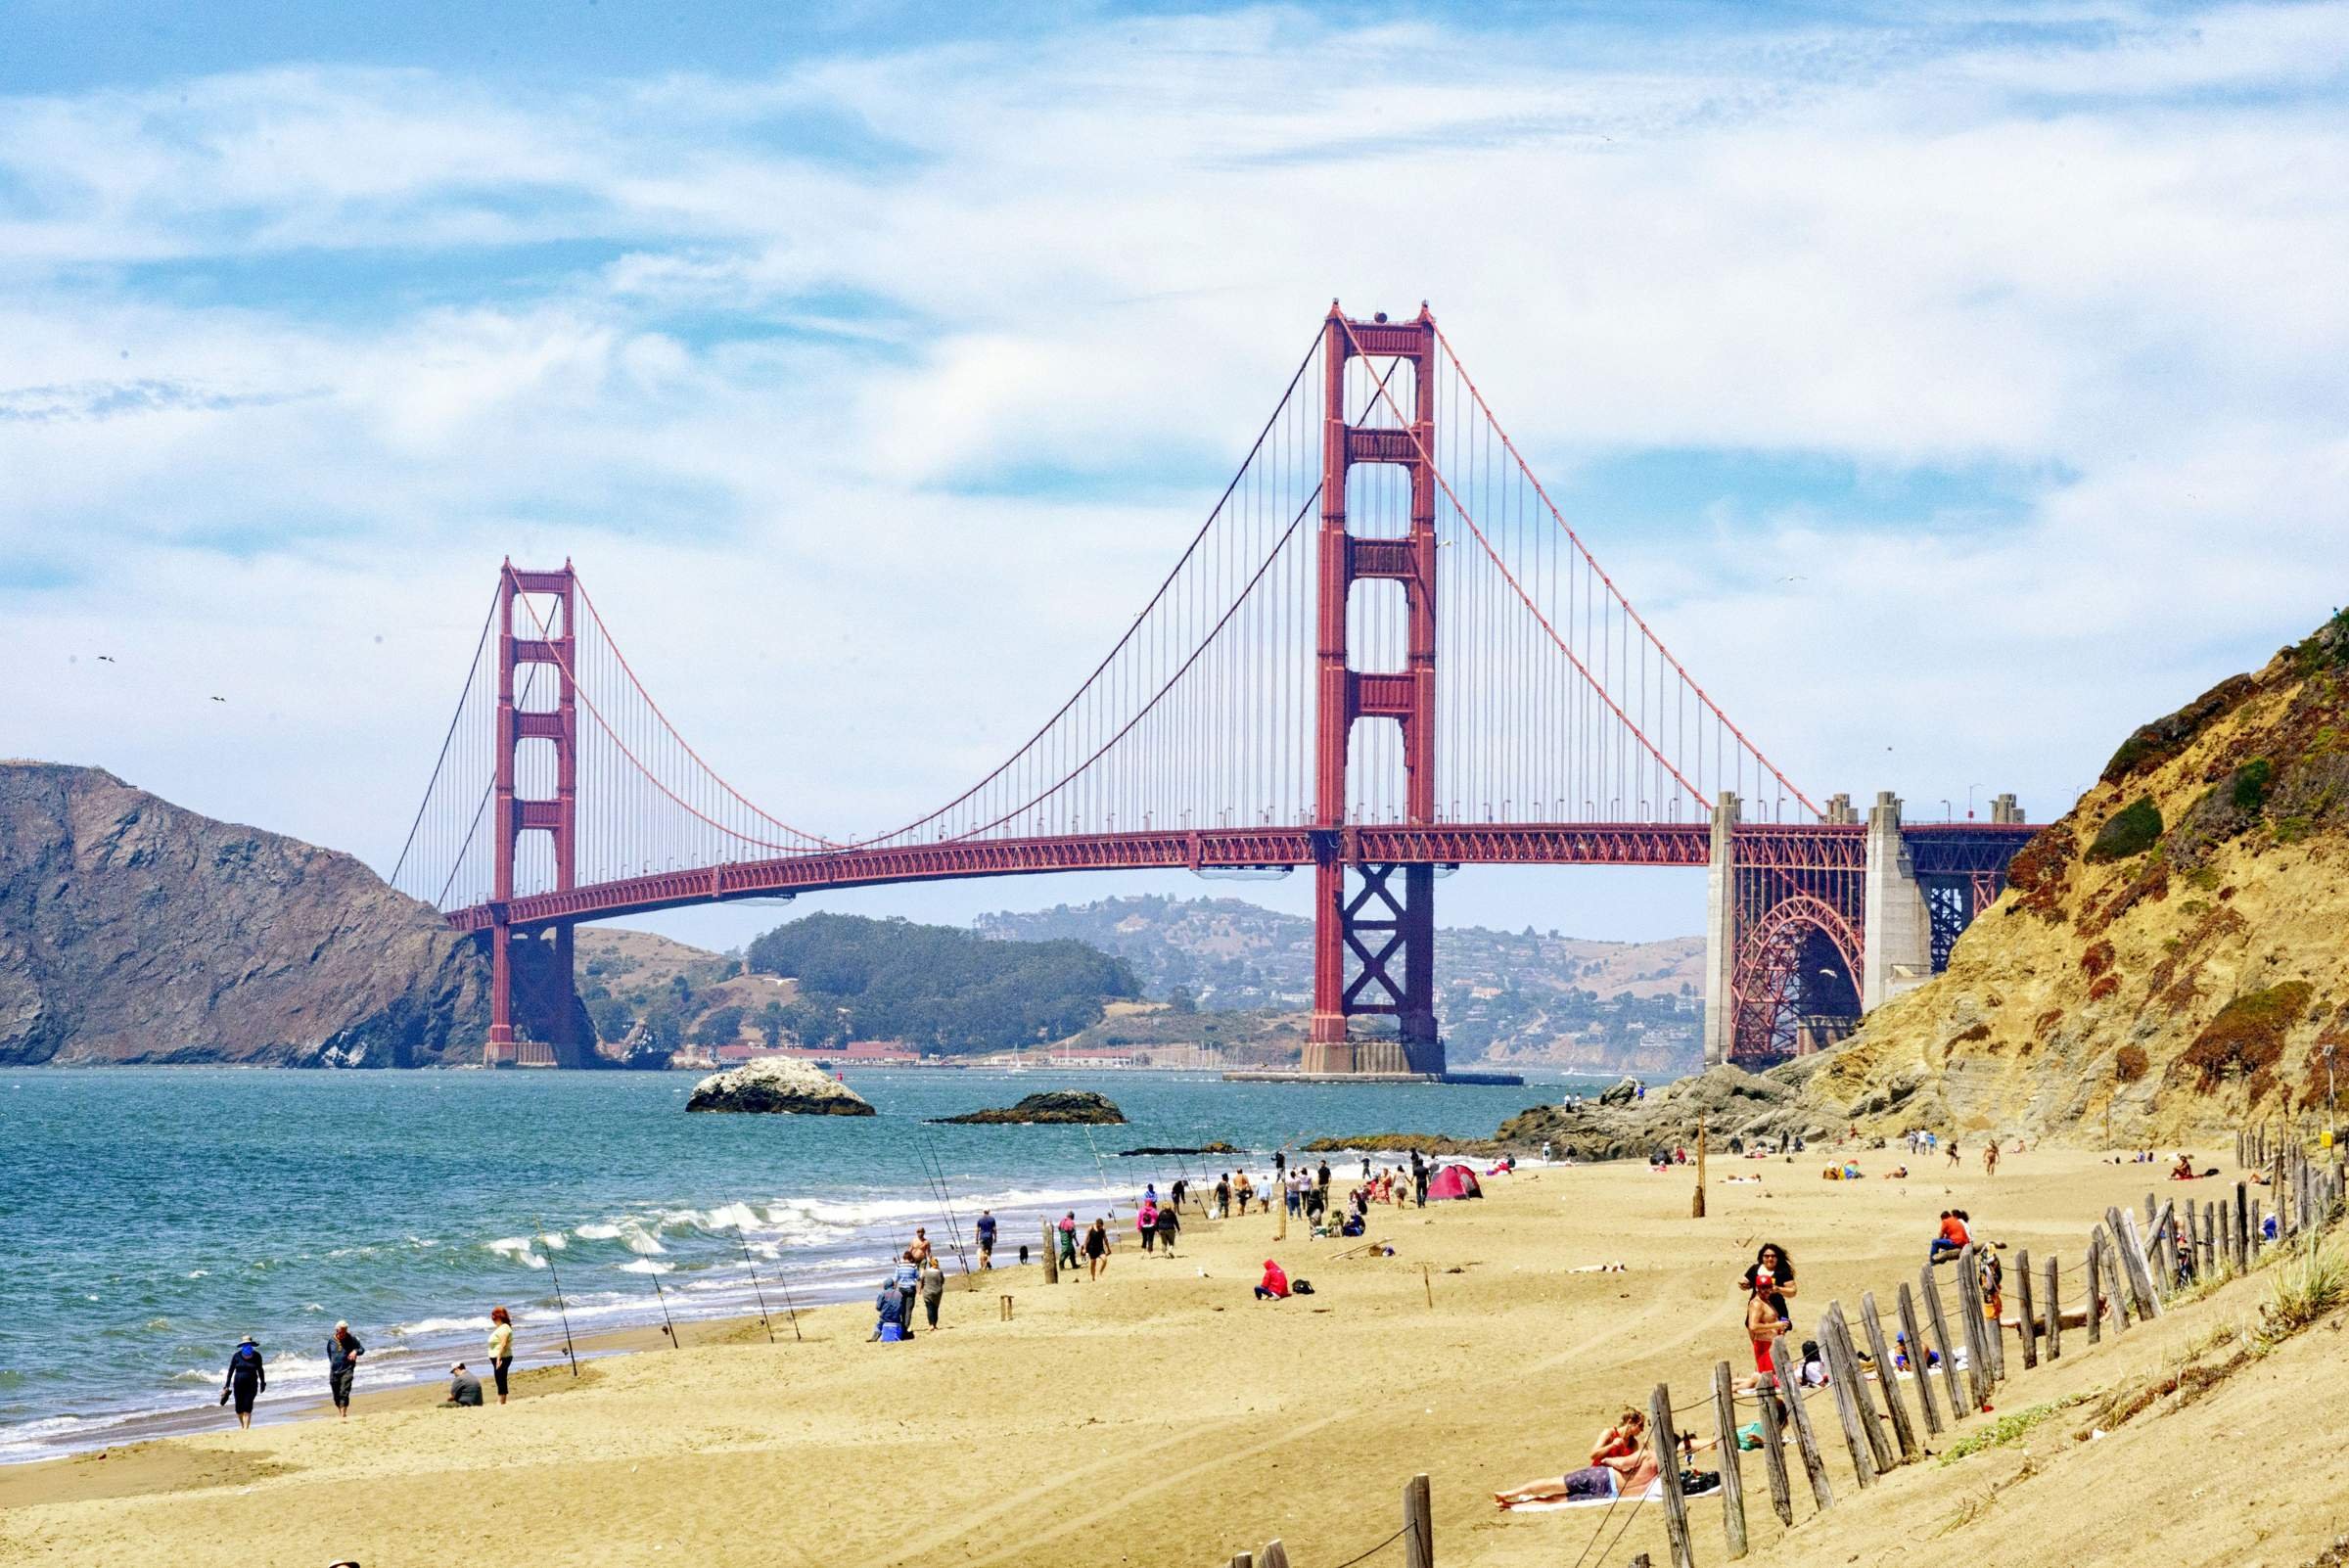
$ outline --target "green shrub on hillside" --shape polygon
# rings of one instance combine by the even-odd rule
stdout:
[[[2255,813],[2264,807],[2273,772],[2272,764],[2264,758],[2247,763],[2234,774],[2230,788],[2231,802],[2237,810]]]
[[[2160,840],[2164,825],[2159,809],[2149,797],[2141,797],[2106,821],[2088,851],[2087,858],[2092,861],[2106,862],[2129,858],[2143,853]]]

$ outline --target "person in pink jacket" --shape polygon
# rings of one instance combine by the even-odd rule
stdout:
[[[1158,1210],[1155,1202],[1146,1196],[1137,1212],[1136,1224],[1143,1251],[1148,1252],[1153,1250]]]

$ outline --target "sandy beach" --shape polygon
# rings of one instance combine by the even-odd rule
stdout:
[[[1713,1162],[1708,1219],[1689,1219],[1693,1169],[1655,1176],[1639,1165],[1537,1168],[1486,1180],[1487,1200],[1374,1212],[1371,1233],[1396,1255],[1337,1259],[1344,1242],[1274,1241],[1271,1215],[1190,1225],[1173,1262],[1123,1245],[1101,1281],[1044,1286],[1038,1269],[1006,1268],[947,1291],[944,1330],[899,1347],[867,1344],[870,1313],[854,1306],[807,1313],[772,1346],[756,1322],[688,1330],[685,1343],[528,1373],[507,1408],[441,1410],[437,1388],[363,1397],[352,1418],[214,1431],[0,1471],[0,1559],[40,1563],[360,1564],[1217,1563],[1279,1537],[1300,1568],[1332,1568],[1394,1533],[1403,1484],[1417,1470],[1431,1474],[1440,1563],[1570,1563],[1590,1539],[1589,1513],[1497,1514],[1495,1489],[1576,1465],[1614,1408],[1667,1380],[1683,1406],[1699,1398],[1719,1359],[1744,1366],[1737,1275],[1761,1239],[1778,1241],[1796,1260],[1798,1334],[1826,1303],[1911,1278],[1941,1208],[1968,1208],[1979,1235],[2071,1259],[2105,1204],[2138,1204],[2160,1173],[2071,1151],[2012,1155],[1997,1176],[1924,1167],[1909,1180],[1820,1181],[1821,1159]],[[2261,1444],[2242,1442],[2254,1381],[2319,1389],[2342,1382],[2336,1336],[2318,1329],[2176,1421],[2220,1422],[2192,1453],[2144,1446],[2185,1440],[2148,1424],[2035,1461],[2128,1483],[2149,1507],[2146,1467],[2212,1493],[2182,1517],[2168,1560],[2302,1562],[2329,1537],[2344,1461],[2334,1440],[2283,1499],[2260,1497]],[[2003,1561],[2027,1526],[2033,1553],[2074,1563],[2124,1560],[2142,1538],[2078,1506],[2074,1484],[2035,1479],[1940,1534],[1971,1491],[2033,1461],[2013,1448],[1950,1466],[1914,1465],[1814,1521],[1806,1499],[1791,1535],[1757,1505],[1756,1555],[1769,1561]],[[2017,1385],[2017,1401],[2105,1384],[2256,1301],[2257,1281],[2238,1284]],[[1636,1516],[1604,1560],[1665,1554],[1659,1508]],[[1272,1255],[1316,1294],[1259,1304],[1249,1286]],[[1697,1500],[1699,1562],[1722,1562],[1718,1501]],[[2226,1522],[2231,1507],[2269,1543],[2249,1558]]]

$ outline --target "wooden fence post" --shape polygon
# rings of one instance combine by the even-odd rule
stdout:
[[[2108,1210],[2107,1221],[2120,1253],[2121,1270],[2129,1285],[2141,1321],[2149,1320],[2161,1314],[2152,1281],[2150,1269],[2133,1213],[2116,1206]]]
[[[1793,1509],[1790,1478],[1783,1452],[1785,1432],[1780,1413],[1780,1394],[1765,1384],[1757,1390],[1765,1467],[1773,1509],[1783,1526],[1792,1527]]]
[[[1983,1331],[1985,1305],[1982,1297],[1974,1245],[1969,1244],[1959,1255],[1958,1306],[1967,1347],[1969,1382],[1972,1393],[1969,1408],[1978,1410],[1989,1404],[1993,1386],[1993,1373]]]
[[[2046,1328],[2047,1338],[2046,1355],[2050,1362],[2060,1359],[2061,1314],[2061,1269],[2058,1256],[2050,1255],[2045,1262]]]
[[[1045,1283],[1055,1285],[1058,1281],[1057,1250],[1052,1222],[1047,1217],[1042,1222],[1043,1248],[1042,1255],[1042,1265]]]
[[[1681,1488],[1679,1444],[1673,1423],[1669,1386],[1659,1383],[1651,1393],[1650,1417],[1650,1439],[1657,1460],[1670,1548],[1675,1568],[1694,1568],[1684,1499]],[[1422,1563],[1412,1562],[1407,1568],[1425,1568]]]
[[[2236,1244],[2234,1265],[2236,1272],[2248,1270],[2251,1254],[2248,1235],[2250,1211],[2247,1181],[2238,1180],[2235,1186],[2234,1211],[2234,1235]]]
[[[1289,1568],[1289,1563],[1285,1548],[1279,1539],[1267,1543],[1258,1557],[1259,1568]]]
[[[1713,1386],[1714,1413],[1717,1427],[1727,1556],[1730,1561],[1745,1557],[1748,1549],[1747,1529],[1730,1363],[1725,1360],[1717,1362]],[[1773,1397],[1766,1386],[1757,1391],[1765,1403]]]
[[[1920,1289],[1925,1301],[1942,1368],[1953,1427],[1968,1413],[1979,1407],[1967,1400],[1962,1392],[1956,1360],[1956,1348],[1952,1339],[1932,1263],[1927,1263],[1920,1271]]]
[[[1230,1561],[1229,1568],[1254,1568],[1254,1556],[1250,1553],[1244,1551],[1234,1555]]]
[[[1914,1381],[1927,1431],[1930,1436],[1939,1436],[1943,1427],[1930,1380],[1931,1356],[1920,1329],[1911,1289],[1905,1280],[1898,1288],[1896,1308],[1914,1371]]]
[[[1866,1423],[1872,1419],[1872,1411],[1865,1411],[1860,1402],[1865,1396],[1855,1361],[1848,1360],[1835,1330],[1835,1309],[1832,1303],[1821,1316],[1819,1327],[1819,1341],[1828,1365],[1829,1385],[1859,1486],[1864,1490],[1873,1486],[1880,1471],[1875,1459],[1876,1446],[1867,1439]]]
[[[2030,1267],[2030,1256],[2027,1250],[2018,1250],[2016,1262],[2016,1271],[2018,1283],[2018,1308],[2022,1363],[2026,1369],[2036,1368],[2038,1360],[2034,1283]]]
[[[2175,1295],[2179,1284],[2179,1247],[2176,1204],[2165,1201],[2150,1232],[2152,1268],[2157,1300]]]
[[[1414,1476],[1404,1489],[1403,1502],[1405,1530],[1405,1536],[1406,1568],[1433,1568],[1434,1558],[1429,1476],[1423,1472]],[[1677,1489],[1677,1467],[1674,1484]]]
[[[1894,1445],[1884,1430],[1884,1419],[1868,1390],[1868,1381],[1858,1360],[1857,1342],[1840,1302],[1830,1304],[1829,1314],[1832,1317],[1839,1353],[1856,1372],[1854,1391],[1878,1475],[1890,1472],[1899,1462]]]
[[[1922,1452],[1899,1388],[1899,1381],[1895,1360],[1885,1336],[1872,1291],[1864,1291],[1862,1297],[1863,1325],[1876,1363],[1878,1386],[1883,1396],[1903,1463],[1920,1458]],[[1922,1372],[1920,1364],[1913,1375],[1921,1382]]]
[[[2103,1281],[2102,1277],[2101,1251],[2096,1231],[2091,1230],[2086,1260],[2088,1301],[2087,1314],[2087,1333],[2091,1346],[2100,1343]]]
[[[1806,1403],[1805,1394],[1791,1364],[1783,1336],[1773,1340],[1772,1352],[1777,1384],[1786,1399],[1807,1479],[1817,1506],[1822,1510],[1833,1505],[1833,1496],[1822,1455],[1818,1445]]]

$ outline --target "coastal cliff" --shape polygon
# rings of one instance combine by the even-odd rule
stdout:
[[[487,1025],[486,963],[428,906],[396,893],[354,857],[183,809],[94,767],[0,761],[0,1064],[220,1063],[276,1066],[417,1066],[477,1058]]]

